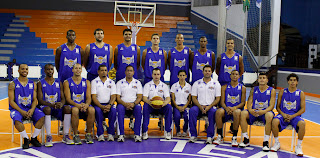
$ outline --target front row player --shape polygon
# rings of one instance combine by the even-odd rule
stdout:
[[[8,89],[9,105],[10,115],[15,125],[15,127],[19,132],[22,138],[24,138],[24,142],[22,146],[23,149],[28,149],[30,143],[36,147],[40,147],[41,145],[37,139],[37,135],[38,136],[44,123],[44,113],[40,109],[36,108],[37,102],[36,84],[32,81],[27,78],[28,72],[28,65],[24,64],[20,64],[18,70],[19,74],[19,78],[15,79],[9,83]],[[23,123],[23,119],[31,119],[35,127],[34,132],[30,141],[24,127]]]
[[[302,147],[302,141],[305,134],[305,122],[301,117],[301,116],[305,111],[306,104],[305,101],[305,96],[304,92],[298,89],[297,88],[299,78],[296,74],[292,73],[287,78],[287,82],[288,80],[289,87],[280,91],[278,97],[277,106],[276,108],[279,114],[275,117],[274,118],[272,122],[272,132],[274,135],[275,139],[275,143],[273,147],[272,146],[271,151],[278,151],[280,148],[280,144],[278,136],[279,133],[289,125],[291,125],[295,129],[298,134],[298,140],[297,145],[295,148],[295,152],[297,156],[303,156]]]

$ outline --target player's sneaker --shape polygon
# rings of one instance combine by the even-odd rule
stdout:
[[[124,135],[119,135],[118,139],[116,140],[119,142],[124,142]]]
[[[30,140],[28,138],[24,138],[24,142],[22,146],[23,149],[28,149],[29,148]]]
[[[91,134],[92,133],[87,133],[85,136],[85,140],[87,144],[93,144],[94,143],[93,138]]]
[[[41,144],[38,140],[36,136],[35,138],[31,138],[31,139],[30,143],[35,147],[41,147]]]
[[[206,144],[212,144],[213,139],[211,137],[207,137],[207,139],[205,143]]]
[[[171,132],[164,131],[165,138],[166,140],[170,140],[171,138]]]
[[[73,136],[73,140],[75,144],[76,145],[82,145],[81,139],[80,138],[78,134],[77,134]]]
[[[187,137],[188,134],[185,132],[183,132],[181,136],[183,137]]]
[[[114,136],[112,134],[108,134],[107,142],[108,141],[114,141]]]
[[[129,127],[129,128],[133,130],[134,128],[134,123],[133,118],[130,118]]]
[[[62,141],[64,143],[68,145],[74,145],[75,144],[73,140],[71,139],[70,139],[69,135],[64,135]]]
[[[302,147],[301,145],[297,145],[295,148],[295,154],[300,157],[302,157],[303,156]]]
[[[53,145],[52,140],[52,136],[51,135],[47,135],[46,137],[46,141],[45,146],[48,147],[52,147]]]
[[[250,146],[249,139],[245,137],[243,141],[243,143],[242,141],[239,145],[240,148],[244,148],[248,146]]]
[[[144,134],[143,132],[142,138],[143,140],[147,140],[148,138],[148,133],[146,131]]]
[[[137,135],[135,135],[134,138],[135,142],[142,142],[141,136]]]
[[[189,140],[190,143],[195,143],[197,140],[197,138],[193,136],[191,136]]]
[[[98,138],[99,143],[100,142],[105,141],[104,135],[102,133]]]
[[[104,131],[107,131],[108,125],[107,127],[106,121],[103,121],[103,127]]]
[[[181,137],[182,135],[181,131],[180,133],[179,131],[176,135],[177,137]]]
[[[275,142],[275,143],[271,149],[271,151],[276,152],[280,149],[280,142]]]
[[[232,147],[238,147],[237,137],[235,136],[236,137],[232,137],[232,142],[231,143]]]
[[[263,144],[263,148],[261,149],[265,152],[269,152],[270,148],[269,147],[269,142],[268,141],[264,141]]]
[[[213,141],[213,144],[218,145],[222,143],[223,143],[223,139],[221,135],[216,136],[218,137]]]

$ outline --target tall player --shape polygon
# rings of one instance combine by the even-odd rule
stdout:
[[[168,65],[171,73],[170,76],[170,86],[179,81],[178,76],[178,72],[181,70],[185,70],[187,76],[186,81],[189,82],[189,55],[191,51],[192,53],[191,49],[183,45],[184,39],[183,34],[177,34],[175,39],[176,45],[176,47],[171,48],[171,49],[168,53]]]
[[[99,65],[106,65],[109,72],[111,65],[113,57],[113,50],[112,46],[103,42],[104,36],[104,30],[99,28],[94,31],[94,36],[96,40],[95,42],[90,44],[86,46],[85,51],[85,53],[83,61],[88,73],[87,74],[87,80],[91,81],[97,77],[98,77],[98,69]]]
[[[191,52],[190,57],[190,63],[189,65],[192,72],[192,84],[196,81],[203,78],[203,67],[206,65],[210,65],[214,70],[215,62],[215,53],[207,49],[206,45],[208,44],[207,38],[205,36],[201,36],[199,40],[200,48],[199,50],[195,50],[195,53]]]
[[[144,70],[145,77],[144,82],[145,84],[152,80],[152,77],[153,69],[158,68],[160,71],[161,77],[160,75],[160,79],[163,83],[164,82],[164,78],[163,76],[165,72],[167,64],[167,53],[164,49],[159,47],[160,39],[160,38],[159,34],[155,34],[152,34],[151,39],[152,46],[151,47],[146,49],[143,51],[142,60],[142,66]]]
[[[116,74],[116,82],[117,82],[122,79],[125,78],[125,73],[124,73],[127,66],[129,65],[133,66],[135,73],[133,77],[137,79],[138,78],[137,73],[138,72],[137,70],[140,66],[140,47],[135,44],[132,44],[132,30],[130,29],[125,29],[124,28],[123,33],[124,42],[116,47],[114,51],[114,66],[117,71]]]
[[[10,115],[15,125],[15,127],[19,132],[21,136],[24,140],[22,147],[24,149],[28,149],[30,143],[36,147],[40,147],[41,145],[37,139],[37,135],[38,136],[44,123],[44,113],[40,109],[36,108],[37,104],[37,94],[36,89],[37,87],[35,83],[27,78],[28,72],[28,65],[24,64],[20,64],[18,70],[19,74],[18,78],[9,83],[8,90],[9,105]],[[34,132],[30,141],[24,127],[23,122],[22,124],[23,119],[31,119],[35,127]]]
[[[301,116],[305,111],[306,105],[305,100],[305,96],[304,92],[298,89],[297,88],[299,78],[296,74],[292,73],[292,74],[288,75],[287,80],[289,87],[280,91],[278,97],[277,106],[276,108],[279,114],[275,117],[274,118],[272,122],[272,133],[274,134],[275,142],[274,146],[271,149],[271,151],[278,151],[280,148],[280,144],[278,136],[279,133],[289,125],[292,125],[295,129],[298,134],[298,140],[297,144],[295,148],[295,152],[297,156],[303,156],[302,148],[302,144],[303,138],[305,134],[305,122],[301,117]]]

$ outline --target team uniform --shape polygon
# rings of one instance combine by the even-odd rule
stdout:
[[[109,104],[111,95],[117,94],[116,93],[116,86],[114,82],[114,81],[109,78],[103,83],[99,76],[91,82],[91,94],[96,94],[97,96],[98,101],[103,105],[107,105]],[[99,106],[94,106],[95,110],[95,116],[97,127],[97,135],[99,136],[103,134],[104,132],[103,126],[103,122],[107,116],[109,120],[109,126],[107,130],[108,134],[114,135],[115,133],[114,125],[116,120],[116,107],[114,103],[110,103],[111,107],[109,112],[105,113],[104,114],[102,110]]]
[[[132,44],[128,47],[124,46],[126,45],[122,43],[117,46],[118,50],[118,60],[114,62],[117,62],[117,64],[116,81],[117,82],[122,79],[125,78],[125,73],[124,73],[127,66],[129,65],[133,66],[134,70],[135,73],[133,77],[136,78],[138,77],[137,72],[137,58],[141,58],[139,57],[137,57],[137,47],[139,47],[135,44]]]
[[[117,82],[116,88],[117,86],[116,94],[121,96],[121,100],[127,103],[133,103],[137,98],[137,94],[143,94],[142,89],[142,85],[140,81],[136,79],[133,78],[131,82],[129,84],[126,80],[126,78],[124,78]],[[134,106],[133,110],[126,110],[126,109],[122,104],[118,104],[117,107],[118,117],[118,121],[119,127],[118,131],[120,135],[124,135],[124,120],[125,114],[129,115],[130,116],[133,112],[133,114],[135,118],[134,129],[134,134],[140,136],[141,136],[141,132],[142,114],[142,105],[138,104]]]
[[[231,82],[231,78],[230,77],[231,73],[233,70],[237,70],[239,73],[239,63],[240,55],[237,53],[234,54],[233,57],[229,58],[226,54],[227,53],[223,53],[222,55],[221,53],[221,64],[219,73],[218,80],[221,85],[222,86]]]
[[[145,76],[144,83],[147,83],[152,80],[152,72],[154,68],[158,68],[160,69],[161,77],[160,79],[163,83],[164,81],[164,76],[163,78],[165,71],[165,64],[164,49],[160,48],[159,49],[157,52],[153,52],[151,48],[152,47],[148,48],[147,47],[147,51],[145,59],[144,72]]]
[[[61,48],[60,65],[58,72],[58,77],[61,82],[73,76],[73,71],[72,73],[73,66],[77,63],[81,64],[81,51],[80,53],[81,48],[79,45],[75,45],[77,46],[72,50],[69,50],[69,49],[66,44],[64,44],[60,46]]]
[[[175,83],[179,81],[178,77],[178,72],[181,70],[185,70],[187,76],[186,81],[189,82],[189,77],[190,79],[189,72],[189,50],[191,50],[187,47],[183,47],[185,48],[183,49],[179,52],[176,48],[172,48],[170,51],[171,51],[170,68],[171,75],[170,78],[170,86],[171,86]]]
[[[184,87],[182,88],[179,83],[180,82],[177,82],[171,86],[171,88],[170,92],[175,94],[175,100],[177,105],[180,106],[184,106],[188,101],[188,97],[191,93],[191,86],[190,84],[186,82]],[[183,131],[186,132],[188,128],[188,112],[186,108],[184,111],[185,112],[180,112],[175,106],[173,109],[173,117],[176,127],[177,132],[180,132],[180,122],[181,114],[183,113],[184,122]]]
[[[87,74],[87,80],[91,81],[90,82],[97,77],[98,77],[98,72],[97,72],[100,65],[104,65],[107,66],[107,70],[109,71],[110,69],[109,65],[110,61],[109,62],[110,56],[110,45],[105,43],[103,47],[101,48],[97,47],[95,43],[91,43],[90,46],[90,56],[89,56],[87,68],[86,68],[88,73]]]
[[[227,107],[233,107],[239,105],[241,103],[242,93],[242,89],[243,85],[239,83],[238,84],[237,86],[233,87],[232,86],[229,82],[228,84],[225,91],[225,103]],[[225,112],[225,116],[223,122],[224,123],[230,120],[234,121],[233,120],[233,114],[229,115],[227,114],[229,113]],[[244,108],[239,109],[242,111],[243,109]]]
[[[195,50],[194,55],[192,69],[192,84],[199,80],[203,78],[203,67],[206,65],[214,66],[212,64],[212,54],[213,52],[209,50],[203,55],[202,56],[198,50]]]

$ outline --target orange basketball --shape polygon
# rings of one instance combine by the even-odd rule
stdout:
[[[162,97],[158,96],[154,96],[151,100],[151,105],[154,109],[158,109],[162,108],[163,102],[164,101]]]

